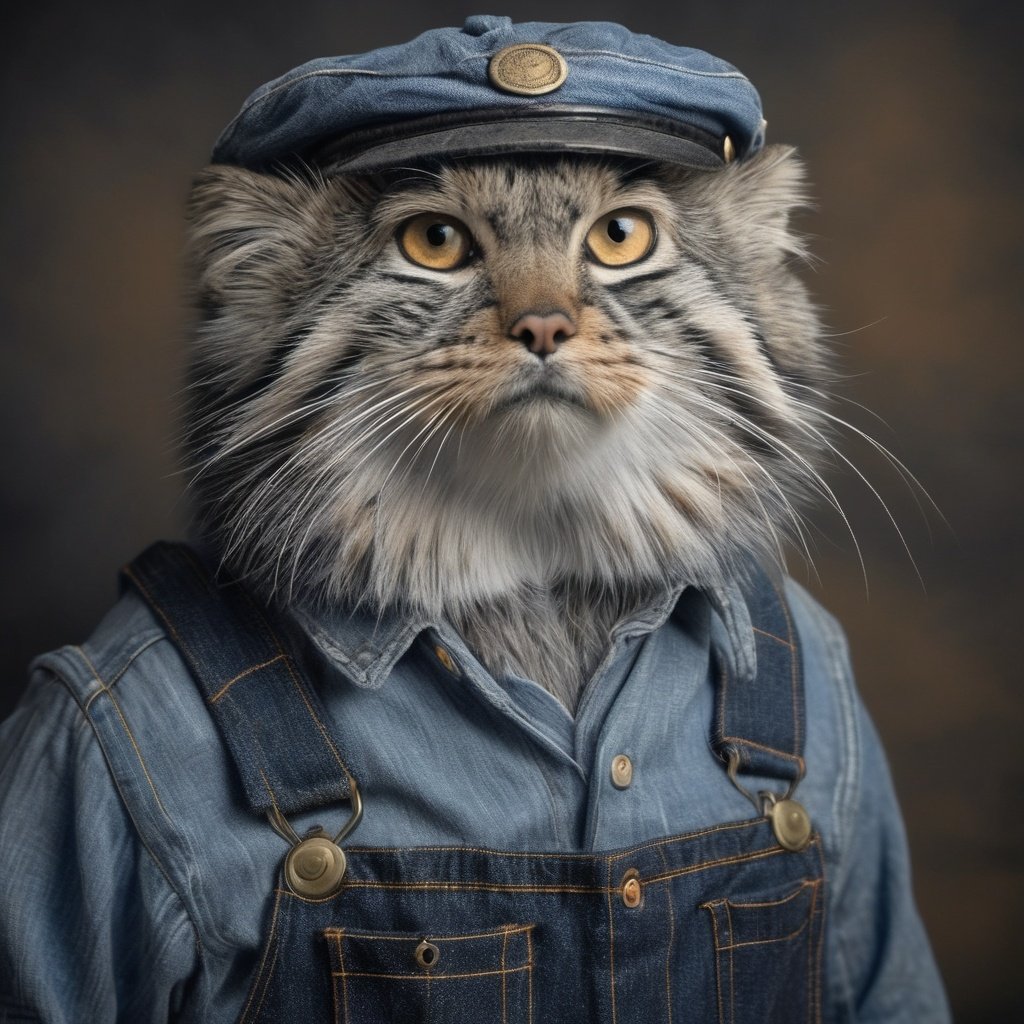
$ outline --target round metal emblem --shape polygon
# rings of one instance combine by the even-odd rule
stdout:
[[[346,854],[326,837],[318,836],[304,840],[293,847],[286,858],[284,866],[285,877],[288,885],[297,896],[309,898],[323,898],[332,896],[339,891],[346,869]]]
[[[778,800],[772,807],[770,814],[774,833],[778,841],[785,849],[796,852],[805,848],[810,840],[812,829],[810,818],[801,804],[791,799]]]
[[[517,44],[502,49],[491,58],[488,67],[488,75],[492,84],[500,90],[517,95],[541,95],[554,91],[565,82],[568,72],[567,64],[559,52],[552,47],[540,44]]]

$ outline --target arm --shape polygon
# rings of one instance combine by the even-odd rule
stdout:
[[[61,681],[46,671],[37,671],[17,710],[0,727],[0,917],[0,1019],[9,1011],[14,1019],[59,1024],[169,1022],[185,991],[180,979],[192,976],[198,958],[193,930],[179,899],[138,835],[120,797],[90,723]]]

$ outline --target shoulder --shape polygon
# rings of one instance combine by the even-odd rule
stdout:
[[[233,917],[218,908],[217,886],[234,886],[239,895],[269,892],[280,849],[273,830],[248,810],[233,766],[205,701],[177,649],[146,603],[129,587],[84,644],[63,646],[34,660],[32,682],[14,718],[23,718],[30,707],[29,742],[46,751],[47,760],[71,790],[84,784],[105,787],[120,817],[116,824],[111,807],[109,826],[128,832],[126,840],[140,845],[178,896],[208,952],[229,951],[254,945],[258,913],[248,909]],[[246,848],[242,869],[233,880],[224,877],[232,860],[225,850]],[[73,745],[59,743],[60,733],[72,730],[79,737]],[[2,728],[15,730],[27,723],[10,721]]]

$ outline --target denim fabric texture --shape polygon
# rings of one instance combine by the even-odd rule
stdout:
[[[596,1020],[669,1020],[668,1007],[691,1006],[700,1020],[813,1020],[819,982],[823,1021],[948,1021],[943,991],[913,902],[904,832],[880,744],[854,688],[843,636],[835,621],[791,580],[785,589],[805,668],[805,775],[795,793],[814,823],[815,839],[802,853],[783,852],[744,796],[731,784],[713,748],[717,659],[741,680],[756,668],[757,646],[745,601],[735,585],[713,594],[680,585],[620,627],[575,719],[530,679],[490,676],[447,623],[388,622],[342,612],[295,614],[289,633],[342,750],[357,753],[366,815],[347,844],[353,900],[316,903],[277,891],[286,842],[253,809],[210,712],[167,630],[131,588],[86,643],[38,658],[29,691],[0,732],[0,866],[17,883],[0,894],[0,1003],[45,1021],[216,1022],[269,1019],[275,950],[306,945],[307,955],[288,969],[318,972],[332,999],[326,1020],[423,1020],[425,1000],[438,1020],[575,1021],[584,1005]],[[584,948],[596,972],[558,974],[541,962],[537,919],[558,937],[543,953]],[[347,802],[290,815],[299,834],[320,823],[331,833],[349,816]],[[440,954],[430,981],[406,965],[426,930]],[[632,909],[620,899],[621,872],[631,868],[643,879],[643,902]],[[616,789],[608,769],[620,753],[635,766],[631,786]],[[795,989],[772,982],[795,971],[802,981]]]
[[[295,154],[305,155],[324,142],[370,126],[469,111],[544,114],[558,108],[595,109],[693,126],[720,140],[729,134],[740,157],[754,152],[764,144],[764,123],[759,95],[749,80],[730,64],[701,50],[676,46],[610,22],[549,23],[539,22],[513,23],[510,18],[478,15],[468,18],[462,28],[433,28],[410,41],[361,54],[318,58],[296,68],[253,91],[216,143],[211,160],[259,169]],[[558,90],[540,95],[515,95],[495,87],[488,78],[488,61],[504,47],[529,42],[556,48],[568,65],[568,75]]]

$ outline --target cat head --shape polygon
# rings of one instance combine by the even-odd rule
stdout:
[[[345,600],[410,606],[437,613],[557,580],[609,587],[685,577],[699,583],[727,574],[742,551],[774,552],[785,534],[800,530],[796,506],[815,483],[814,461],[823,435],[815,398],[824,360],[815,313],[791,265],[803,247],[790,228],[790,212],[804,202],[803,171],[792,150],[776,146],[712,172],[598,156],[487,158],[353,177],[326,177],[308,168],[271,175],[215,164],[199,176],[190,201],[190,257],[200,318],[193,348],[187,430],[199,525],[230,569],[276,600]]]

